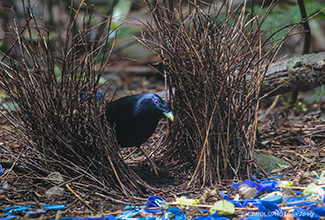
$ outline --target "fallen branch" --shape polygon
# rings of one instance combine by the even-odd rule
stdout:
[[[325,52],[321,52],[316,54],[309,54],[284,60],[273,65],[269,68],[266,74],[260,94],[261,96],[266,95],[274,96],[280,94],[296,91],[308,91],[325,84]]]

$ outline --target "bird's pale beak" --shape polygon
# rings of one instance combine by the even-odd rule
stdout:
[[[174,116],[172,112],[171,111],[169,112],[163,112],[163,113],[166,117],[172,121],[174,120]]]

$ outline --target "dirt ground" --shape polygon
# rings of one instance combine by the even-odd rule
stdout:
[[[312,93],[300,95],[296,105],[289,105],[286,96],[268,98],[261,102],[261,108],[259,112],[259,126],[260,142],[256,151],[267,153],[283,159],[291,164],[291,166],[277,169],[272,173],[268,173],[269,177],[276,176],[283,181],[296,181],[295,185],[303,188],[311,182],[314,176],[308,177],[308,173],[315,173],[319,174],[324,171],[325,159],[325,117],[324,113],[325,103],[322,99],[318,102],[312,98]],[[4,208],[16,205],[31,205],[34,210],[42,208],[41,204],[63,204],[69,208],[61,215],[70,217],[103,215],[111,214],[116,215],[123,212],[125,205],[145,205],[146,195],[132,197],[126,200],[122,197],[112,197],[96,192],[95,188],[83,184],[77,181],[68,180],[58,185],[64,188],[64,195],[48,199],[46,192],[55,185],[48,177],[25,172],[24,167],[16,166],[18,158],[10,157],[10,152],[22,150],[24,145],[18,140],[13,139],[10,134],[11,130],[4,118],[0,118],[1,128],[0,132],[1,162],[3,169],[3,174],[0,180],[0,207]],[[179,181],[178,177],[187,174],[171,173],[167,170],[162,176],[152,179],[153,174],[148,169],[143,157],[135,148],[129,148],[121,152],[128,164],[149,184],[160,189],[155,193],[170,202],[181,196],[194,199],[200,199],[204,205],[211,205],[221,197],[219,193],[223,192],[234,197],[237,191],[231,188],[231,180],[218,184],[212,189],[204,189],[200,188],[188,190],[186,186],[186,181]],[[163,78],[153,72],[131,77],[128,82],[128,88],[119,92],[118,96],[150,91],[160,91],[164,88]],[[154,151],[151,145],[165,132],[161,128],[163,121],[156,132],[144,146],[146,150]],[[183,209],[188,217],[206,215],[197,206],[189,209]],[[216,194],[208,199],[202,200],[203,195],[209,194],[210,190],[216,190]],[[41,216],[41,218],[54,217],[57,213],[53,211]],[[236,219],[244,211],[236,212],[237,214],[229,217]],[[117,84],[123,84],[121,79],[116,78]],[[140,84],[142,89],[128,90],[132,88],[140,88]],[[297,179],[299,175],[305,176]]]

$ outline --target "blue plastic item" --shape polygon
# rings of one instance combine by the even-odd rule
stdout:
[[[220,194],[223,198],[225,200],[229,200],[230,198],[227,194],[223,193],[220,193]]]
[[[277,186],[281,184],[281,181],[273,180],[266,180],[259,183],[264,184],[274,184],[272,185]]]
[[[2,176],[2,172],[3,168],[1,164],[0,165],[0,178]]]
[[[27,205],[29,206],[13,206],[3,209],[4,213],[5,211],[7,215],[14,215],[19,214],[26,211],[30,208],[31,208],[31,205]]]
[[[254,200],[227,200],[230,202],[234,204],[236,206],[234,207],[242,208],[246,207],[248,203],[249,203],[255,206],[260,203],[260,200],[252,199]]]
[[[257,193],[261,192],[262,190],[261,191],[262,187],[261,184],[257,183],[257,182],[246,179],[244,182],[244,184],[245,184],[253,188],[257,189],[258,192]]]
[[[13,209],[20,209],[26,206],[10,206],[12,207],[8,207],[1,210],[4,212],[9,211]]]
[[[70,217],[61,217],[60,220],[71,220],[74,218]],[[57,220],[55,218],[51,218],[48,220]]]
[[[268,195],[262,199],[261,200],[272,202],[278,204],[282,203],[283,197],[284,196],[277,194],[273,194],[275,195]]]
[[[289,197],[285,199],[285,201],[287,205],[287,206],[291,207],[292,206],[299,206],[304,205],[304,203],[306,200],[306,196],[302,196],[304,197]]]
[[[311,208],[317,215],[321,216],[325,216],[325,207],[311,207]]]
[[[139,218],[135,218],[131,217],[133,218],[126,218],[123,220],[159,220],[155,217],[147,217]],[[93,219],[88,219],[91,220]]]
[[[232,183],[232,188],[236,189],[237,190],[238,190],[240,185],[242,185],[242,183]]]
[[[269,183],[265,184],[260,184],[261,186],[260,192],[266,191],[270,192],[274,190],[275,189],[275,185],[272,183]]]
[[[263,217],[263,220],[278,220],[280,219],[275,217],[269,216],[265,217]]]
[[[217,220],[215,219],[219,218],[218,211],[216,211],[216,212],[208,216],[204,216],[196,217],[195,220]]]
[[[208,216],[204,216],[196,217],[195,220],[230,220],[229,218],[223,217],[219,217],[218,212],[217,210],[215,213]]]
[[[261,217],[257,215],[253,215],[255,214],[249,216],[244,220],[261,220]]]
[[[99,99],[100,99],[104,97],[104,92],[102,91],[98,91],[96,94],[96,98]],[[87,99],[91,96],[87,93],[83,93],[81,97],[84,99]]]
[[[200,217],[196,217],[195,220],[231,220],[229,218],[223,217],[216,217],[206,216],[202,216]]]
[[[72,219],[75,220],[116,220],[116,218],[114,216],[110,215],[106,216],[108,217],[97,217],[87,218],[83,218],[81,219],[82,218]],[[60,220],[62,219],[61,217]],[[134,218],[129,218],[132,219]]]
[[[257,207],[261,206],[262,208],[263,204],[262,206],[261,204],[263,200],[257,199],[253,199],[251,200],[227,200],[230,202],[234,204],[236,206],[234,207],[244,208],[249,204],[251,204]],[[264,202],[270,202],[265,200],[264,200]],[[276,205],[275,202],[274,204]]]
[[[285,201],[289,207],[294,206],[303,206],[301,205],[309,206],[316,205],[317,202],[315,201],[307,201],[306,198],[308,197],[304,196],[302,197],[290,197],[285,199]]]
[[[134,216],[140,213],[140,210],[127,210],[114,218],[118,219],[122,219],[120,220],[125,219],[132,218]]]
[[[260,200],[260,204],[257,205],[258,208],[261,213],[260,214],[263,219],[264,220],[268,219],[269,220],[276,218],[277,219],[281,219],[284,215],[284,211],[276,204],[271,202]]]
[[[151,213],[155,213],[162,212],[162,210],[160,209],[146,209],[152,207],[161,207],[161,203],[167,203],[164,199],[158,196],[149,196],[147,200],[147,204],[146,202],[147,207],[147,208],[144,209],[146,212]]]
[[[245,220],[278,220],[280,219],[270,216],[266,217],[261,215],[260,216],[258,215],[250,215],[252,216],[248,216]]]
[[[261,201],[262,200],[241,200],[244,208],[245,207],[249,204],[249,203],[253,205],[258,207],[260,205]]]
[[[132,206],[128,205],[123,208],[126,210],[135,209],[135,206]]]
[[[275,187],[281,183],[279,181],[271,180],[267,180],[269,181],[264,181],[260,183],[261,185],[261,191],[266,191],[270,192],[275,190]]]
[[[299,208],[295,208],[292,214],[293,216],[293,217],[297,218],[301,220],[308,220],[319,219],[319,215],[318,215],[314,212],[309,211],[305,209]]]
[[[186,220],[186,216],[180,209],[176,208],[169,208],[165,214],[163,215],[162,220],[170,220],[168,219],[175,220]]]
[[[116,218],[114,216],[110,215],[106,216],[108,217],[98,217],[84,218],[80,219],[82,218],[74,219],[72,220],[116,220]],[[132,219],[137,219],[135,218],[129,218]]]
[[[126,210],[139,210],[143,208],[146,208],[148,206],[132,206],[128,205],[123,208]]]
[[[234,207],[243,208],[243,204],[240,202],[236,200],[227,200],[230,202],[234,204],[236,206]]]
[[[0,218],[0,220],[10,220],[16,218],[16,216],[11,215],[6,217]]]
[[[88,99],[89,98],[89,94],[85,93],[83,94],[82,95],[83,100],[84,99]]]
[[[273,191],[278,183],[278,181],[264,181],[260,183],[257,183],[257,182],[246,179],[243,183],[251,187],[256,189],[258,194],[259,193],[265,191]]]
[[[64,210],[68,208],[69,207],[64,206],[66,205],[61,204],[53,205],[43,204],[43,207],[48,210],[56,210],[54,211],[60,210]]]
[[[104,96],[104,92],[102,91],[98,91],[96,94],[96,98],[99,99],[103,98]]]

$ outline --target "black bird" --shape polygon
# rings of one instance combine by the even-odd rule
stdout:
[[[145,93],[129,96],[124,97],[112,102],[108,103],[106,110],[106,117],[111,126],[115,126],[117,141],[121,147],[130,147],[135,146],[139,148],[147,158],[155,172],[157,176],[158,174],[157,169],[155,165],[140,147],[141,144],[148,140],[155,130],[160,119],[165,116],[173,122],[174,116],[170,109],[158,95],[153,93]]]

